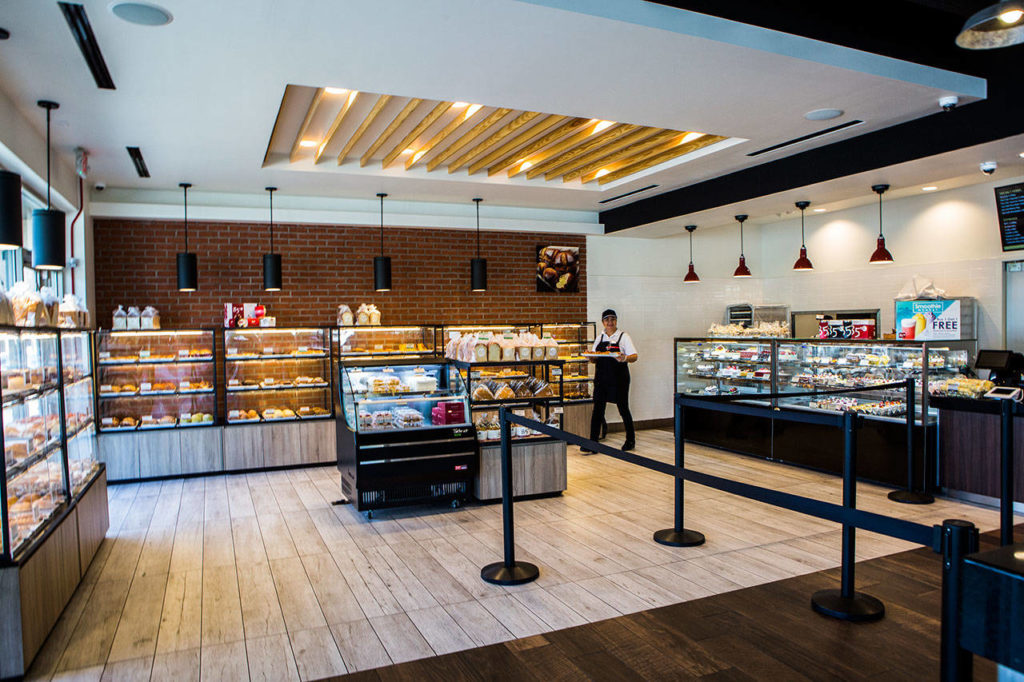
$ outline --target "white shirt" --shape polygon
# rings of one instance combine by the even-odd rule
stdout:
[[[623,353],[627,356],[637,354],[636,349],[631,339],[627,333],[621,330],[617,330],[610,338],[604,331],[596,338],[592,348],[593,352],[597,350],[599,344],[603,341],[617,342]]]

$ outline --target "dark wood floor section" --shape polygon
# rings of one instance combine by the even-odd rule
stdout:
[[[884,601],[888,613],[880,622],[854,625],[819,616],[810,609],[809,600],[813,591],[839,586],[839,568],[513,641],[371,670],[331,679],[370,682],[398,680],[586,680],[686,679],[717,680],[938,680],[941,568],[939,555],[923,548],[857,564],[858,588]],[[996,668],[991,662],[975,657],[975,680],[995,680]],[[982,536],[982,549],[997,547],[997,534]],[[1017,541],[1024,540],[1024,526],[1017,526]]]

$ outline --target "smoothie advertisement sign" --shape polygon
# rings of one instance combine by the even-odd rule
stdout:
[[[895,314],[898,339],[913,340],[960,340],[960,300],[916,300],[914,301],[897,301]]]

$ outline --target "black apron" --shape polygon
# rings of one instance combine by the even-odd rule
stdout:
[[[628,397],[630,378],[628,363],[619,361],[613,357],[603,358],[596,358],[595,368],[594,399],[614,403],[625,401]],[[611,352],[617,354],[622,352],[619,343],[623,332],[619,331],[616,337],[599,342],[595,349],[596,352]]]

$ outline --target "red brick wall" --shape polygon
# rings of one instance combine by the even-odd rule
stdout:
[[[108,328],[116,305],[156,306],[166,329],[223,325],[223,303],[262,302],[280,326],[334,325],[338,304],[375,303],[382,312],[382,324],[480,324],[513,322],[582,321],[586,318],[585,236],[576,235],[481,231],[481,255],[488,259],[488,292],[471,294],[469,287],[470,258],[475,255],[474,231],[385,227],[385,252],[392,257],[393,291],[385,293],[373,292],[372,258],[379,253],[379,229],[367,227],[295,224],[275,225],[275,250],[283,256],[284,291],[262,291],[262,253],[269,251],[268,225],[216,222],[189,222],[189,244],[199,261],[199,292],[177,292],[175,254],[183,248],[183,224],[179,221],[95,219],[96,324]],[[582,263],[579,294],[537,293],[535,282],[536,247],[541,244],[579,246]]]

